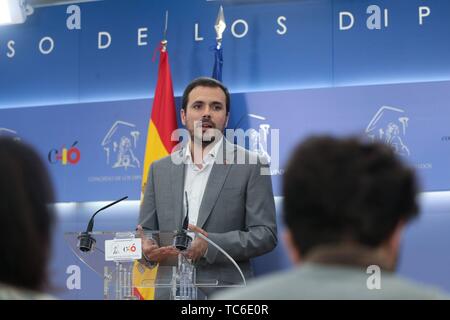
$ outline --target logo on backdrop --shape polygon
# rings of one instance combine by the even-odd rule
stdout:
[[[11,129],[5,128],[0,127],[0,137],[9,137],[15,140],[20,141],[20,137],[18,136],[17,131]]]
[[[56,164],[60,162],[62,165],[75,165],[79,162],[81,157],[81,153],[80,150],[75,146],[79,143],[76,140],[71,146],[70,148],[66,148],[64,144],[59,150],[57,149],[51,149],[48,154],[48,159],[49,163],[54,164]]]
[[[119,120],[118,120],[108,130],[101,143],[104,153],[104,160],[108,170],[108,174],[100,176],[88,176],[88,182],[93,183],[136,183],[136,190],[138,190],[138,184],[142,179],[141,171],[137,174],[133,172],[133,168],[138,170],[141,166],[141,162],[136,155],[138,151],[138,145],[140,133],[135,124]]]
[[[126,170],[129,168],[140,168],[140,162],[135,155],[140,134],[135,125],[121,120],[115,122],[108,132],[105,136],[101,144],[105,152],[106,158],[106,164],[112,168],[123,168]]]
[[[369,123],[365,131],[368,137],[374,141],[381,141],[391,146],[398,155],[405,156],[410,156],[410,151],[405,141],[406,139],[406,133],[408,126],[409,118],[405,114],[405,110],[399,108],[387,106],[382,106],[373,117]]]
[[[270,172],[264,174],[277,175],[282,175],[284,170],[279,168],[279,129],[273,129],[264,116],[253,114],[247,114],[248,117],[254,119],[254,123],[244,134],[244,138],[239,135],[239,129],[235,130],[234,135],[238,138],[237,144],[245,147],[245,136],[248,136],[248,149],[253,152],[257,153],[266,163],[270,165]],[[236,126],[236,128],[239,124],[240,120]]]
[[[257,153],[258,155],[267,159],[269,164],[271,161],[271,157],[268,152],[268,139],[270,132],[270,124],[266,123],[259,124],[259,129],[252,128],[250,129],[249,138],[249,150]],[[261,120],[266,121],[266,118],[258,115],[252,114],[248,114],[249,117]]]

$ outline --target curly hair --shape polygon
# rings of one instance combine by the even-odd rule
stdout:
[[[304,256],[317,246],[327,244],[336,244],[346,241],[353,241],[369,247],[376,247],[389,238],[400,221],[407,221],[418,214],[418,206],[416,202],[417,184],[414,172],[399,160],[390,147],[380,143],[366,142],[356,137],[343,138],[321,137],[310,137],[297,147],[291,157],[284,175],[283,187],[284,197],[284,221],[292,233],[294,241]]]

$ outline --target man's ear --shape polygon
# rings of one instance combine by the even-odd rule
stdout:
[[[186,113],[184,109],[182,108],[181,107],[180,114],[180,115],[183,126],[186,126]]]
[[[292,234],[289,230],[286,229],[283,234],[283,237],[287,252],[291,261],[295,264],[300,264],[301,262],[301,256],[300,251],[294,241]]]

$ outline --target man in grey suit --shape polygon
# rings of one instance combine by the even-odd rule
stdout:
[[[259,279],[245,288],[225,291],[214,298],[221,299],[418,299],[431,299],[446,298],[442,292],[413,283],[394,274],[398,256],[401,236],[405,225],[418,214],[416,199],[417,190],[414,173],[396,157],[393,150],[387,145],[362,141],[356,138],[312,137],[296,148],[285,171],[283,184],[284,202],[284,219],[288,229],[285,240],[291,259],[296,265],[294,269]]]
[[[230,96],[228,90],[222,83],[210,78],[198,78],[189,84],[184,92],[182,100],[181,119],[189,134],[188,141],[185,146],[171,155],[153,163],[150,169],[140,213],[138,229],[144,238],[143,251],[145,259],[151,263],[161,263],[179,254],[177,249],[170,245],[162,246],[143,235],[142,228],[153,230],[168,231],[180,230],[186,214],[186,203],[189,202],[189,229],[204,235],[226,251],[238,264],[247,279],[253,276],[250,259],[270,251],[277,245],[277,236],[274,201],[270,175],[263,171],[269,168],[257,155],[226,140],[223,133],[229,119],[230,105]],[[212,278],[223,284],[241,283],[239,273],[233,270],[232,265],[225,262],[224,257],[216,248],[200,237],[195,237],[186,255],[195,262],[198,278]]]

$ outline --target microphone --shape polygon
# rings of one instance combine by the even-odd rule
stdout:
[[[109,204],[96,211],[93,215],[89,221],[88,225],[85,232],[82,232],[80,236],[78,236],[79,242],[78,246],[80,250],[84,252],[88,252],[92,250],[96,242],[95,238],[94,238],[89,234],[92,232],[94,224],[94,217],[95,217],[97,213],[110,207],[128,198],[128,196],[126,196]]]
[[[187,234],[189,219],[189,209],[187,193],[185,190],[186,206],[186,215],[183,222],[182,229],[179,231],[177,233],[174,240],[174,245],[178,250],[183,251],[187,249],[192,240],[192,238]]]

